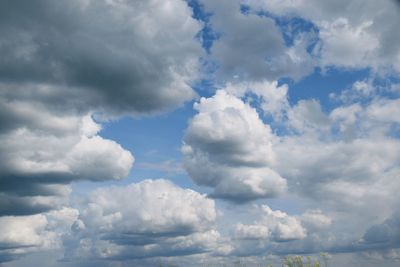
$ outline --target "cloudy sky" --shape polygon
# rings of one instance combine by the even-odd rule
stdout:
[[[156,266],[161,263],[192,267],[208,264],[231,264],[240,260],[250,267],[268,263],[279,264],[284,255],[317,255],[327,252],[332,266],[389,267],[400,265],[400,51],[400,2],[393,0],[218,0],[31,0],[0,1],[0,266],[9,267],[42,266],[74,266],[91,267]]]

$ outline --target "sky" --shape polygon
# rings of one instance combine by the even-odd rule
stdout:
[[[240,262],[249,267],[270,264],[280,266],[283,256],[294,255],[318,257],[322,253],[326,253],[330,266],[398,266],[400,262],[400,78],[400,2],[393,0],[308,0],[77,0],[63,1],[41,0],[29,1],[0,1],[0,267],[42,266],[116,267],[131,266],[221,266]]]

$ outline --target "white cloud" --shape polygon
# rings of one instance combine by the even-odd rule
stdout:
[[[306,132],[325,131],[329,128],[329,118],[324,114],[318,101],[314,100],[301,100],[294,106],[288,110],[288,121],[289,125],[299,132],[302,133]]]
[[[365,205],[365,209],[369,205],[377,205],[371,202],[373,197],[382,196],[378,190],[374,190],[373,184],[377,185],[390,177],[395,170],[399,160],[397,151],[400,149],[398,141],[382,138],[376,138],[372,143],[371,139],[356,139],[350,142],[322,142],[314,139],[294,138],[288,138],[277,148],[276,152],[280,159],[275,167],[283,175],[288,179],[289,183],[293,190],[302,192],[303,195],[309,197],[316,197],[320,200],[328,200],[338,207],[344,204],[352,206],[359,204]]]
[[[233,248],[228,252],[230,256],[249,257],[256,256],[256,259],[263,256],[274,254],[283,255],[295,253],[313,253],[317,246],[321,246],[315,251],[323,251],[329,242],[333,242],[335,238],[331,235],[329,227],[330,222],[330,218],[321,212],[313,211],[307,211],[303,214],[298,216],[290,215],[280,210],[272,210],[268,205],[255,205],[255,209],[247,212],[246,217],[241,219],[247,221],[246,223],[240,222],[235,224],[231,232],[229,239],[224,241]],[[253,221],[249,221],[247,216],[255,215]]]
[[[236,225],[235,236],[240,239],[258,239],[267,241],[270,240],[277,242],[281,242],[288,241],[305,238],[307,234],[306,230],[301,224],[300,220],[283,212],[279,210],[274,211],[266,205],[262,205],[260,208],[260,219],[253,224],[247,225],[241,223]]]
[[[400,113],[400,99],[380,99],[369,106],[367,107],[366,112],[366,116],[368,116],[371,120],[375,120],[380,122],[391,123],[400,123],[400,117],[396,115]]]
[[[84,180],[101,181],[113,179],[118,180],[127,176],[134,160],[132,154],[113,141],[103,138],[98,134],[102,127],[92,119],[91,115],[101,119],[118,118],[125,115],[136,116],[165,112],[181,105],[196,96],[189,84],[198,77],[198,60],[202,53],[201,45],[195,36],[201,28],[201,23],[192,18],[192,10],[185,1],[79,1],[57,2],[42,0],[36,3],[24,2],[1,3],[0,14],[2,40],[0,44],[0,179],[0,215],[25,215],[39,213],[66,204],[65,199],[69,192],[68,184],[73,181]]]
[[[374,86],[373,83],[373,79],[367,79],[365,80],[359,80],[353,83],[352,87],[351,88],[343,90],[339,93],[335,94],[334,93],[330,94],[330,98],[333,100],[339,101],[348,105],[350,103],[355,103],[361,100],[372,99],[370,98],[377,97],[377,93],[379,92],[379,89]]]
[[[263,216],[262,221],[266,222],[272,230],[272,235],[275,241],[285,241],[297,239],[301,239],[306,237],[306,231],[301,225],[300,221],[293,217],[288,215],[284,212],[278,210],[274,211],[266,205],[262,205]]]
[[[375,137],[380,138],[391,134],[399,122],[398,118],[396,115],[399,111],[399,99],[382,97],[377,94],[377,88],[367,89],[372,86],[371,84],[359,83],[356,82],[350,90],[346,90],[338,97],[347,104],[338,107],[331,111],[329,115],[330,118],[335,127],[339,129],[341,134],[349,139],[353,139],[357,137]],[[370,96],[366,96],[364,93],[356,92],[355,86],[363,87],[366,90],[371,90]]]
[[[373,62],[377,56],[376,54],[380,44],[377,36],[375,36],[369,32],[369,30],[373,23],[372,21],[366,21],[353,27],[346,18],[339,18],[331,22],[323,22],[319,24],[321,42],[317,52],[321,58],[321,64],[325,66],[328,65],[332,65],[356,68],[361,68],[366,67]]]
[[[305,210],[301,215],[293,216],[275,211],[263,211],[268,220],[259,219],[252,223],[238,223],[233,230],[234,240],[225,241],[230,246],[229,254],[238,256],[263,255],[268,251],[272,253],[312,253],[318,251],[355,251],[367,249],[356,244],[367,229],[374,223],[381,221],[389,216],[397,206],[396,192],[400,189],[396,178],[399,174],[400,144],[397,136],[398,122],[395,117],[398,99],[378,96],[378,92],[385,88],[377,88],[371,80],[358,81],[348,90],[357,91],[337,107],[330,111],[323,110],[318,100],[302,100],[293,106],[287,103],[287,94],[273,83],[257,84],[234,83],[224,91],[218,91],[215,96],[201,99],[195,107],[199,112],[190,122],[184,140],[183,152],[186,169],[196,183],[212,187],[214,191],[210,195],[238,201],[250,200],[258,197],[254,186],[252,191],[245,191],[246,179],[240,179],[240,175],[250,170],[257,175],[268,173],[264,168],[272,170],[280,177],[284,177],[288,185],[287,194],[302,202],[300,207]],[[255,109],[238,97],[244,98],[257,107],[262,107],[264,103],[272,102],[277,105],[271,110],[280,110],[280,116],[272,116],[272,121],[281,127],[279,134],[272,132],[271,127],[260,119]],[[254,101],[251,94],[261,98]],[[291,242],[270,242],[275,241],[283,241],[294,240]],[[251,178],[248,185],[253,184]],[[280,217],[287,219],[279,221]]]
[[[20,217],[12,217],[10,216],[0,217],[0,225],[2,230],[0,236],[0,243],[5,244],[11,248],[14,246],[37,246],[41,245],[44,241],[44,237],[40,233],[45,231],[45,228],[47,224],[47,220],[45,216],[41,215],[32,215],[34,216]]]
[[[77,220],[79,212],[69,208],[57,209],[69,204],[70,182],[86,180],[96,181],[119,180],[129,175],[134,159],[132,154],[117,143],[100,136],[101,125],[93,120],[93,116],[101,120],[126,116],[137,116],[162,113],[178,107],[196,95],[189,84],[198,77],[198,61],[202,53],[201,43],[195,38],[202,25],[192,17],[192,10],[185,1],[86,1],[74,0],[66,2],[40,0],[34,3],[24,2],[0,3],[1,34],[0,49],[0,209],[1,234],[0,261],[10,260],[19,255],[46,248],[58,248],[62,233],[69,232],[71,227],[74,234],[84,230],[83,220]],[[188,210],[188,218],[181,217],[183,226],[197,221]],[[212,220],[213,214],[206,214],[205,220]],[[118,214],[114,218],[108,217],[109,223],[118,218]],[[176,210],[172,220],[179,218]],[[11,217],[17,215],[25,217]]]
[[[325,214],[320,210],[307,210],[303,213],[298,215],[290,215],[280,210],[272,210],[268,205],[254,205],[254,209],[247,207],[247,212],[246,217],[237,220],[246,220],[246,223],[236,223],[231,231],[230,238],[224,241],[233,248],[228,254],[232,256],[247,257],[255,256],[258,260],[263,256],[295,254],[302,253],[311,254],[323,251],[333,251],[345,248],[350,249],[354,236],[350,237],[341,234],[337,225],[333,225],[333,221],[331,217]],[[250,218],[254,218],[252,222]]]
[[[327,229],[331,226],[332,222],[332,219],[328,216],[324,214],[323,214],[321,210],[308,210],[300,216],[301,223],[308,229],[316,230],[323,229]]]
[[[301,17],[314,23],[319,29],[319,37],[320,41],[313,52],[319,56],[321,66],[334,66],[352,68],[371,68],[378,71],[381,69],[393,68],[398,73],[400,70],[397,58],[399,58],[400,54],[399,44],[400,40],[396,34],[396,26],[399,22],[398,13],[399,7],[396,1],[387,0],[379,2],[379,4],[372,0],[332,1],[304,1],[300,0],[288,1],[270,1],[246,0],[242,2],[247,4],[254,10],[265,10],[279,16],[288,17]]]
[[[72,149],[67,155],[66,161],[70,167],[70,169],[73,174],[82,178],[86,178],[94,180],[121,179],[127,176],[133,163],[133,157],[129,151],[123,149],[120,145],[113,141],[104,139],[99,136],[94,136],[90,138],[83,136],[81,139]]]
[[[89,226],[95,226],[101,228],[114,227],[123,232],[150,233],[172,233],[182,231],[199,231],[208,228],[215,219],[216,215],[214,208],[214,202],[205,198],[206,197],[192,190],[179,188],[166,180],[146,180],[136,184],[132,184],[125,187],[120,187],[100,188],[91,193],[87,209],[82,212],[81,219]]]
[[[290,106],[288,99],[288,86],[277,83],[281,77],[301,78],[315,67],[369,68],[379,73],[391,70],[400,71],[399,35],[395,34],[400,22],[395,1],[309,1],[296,0],[270,1],[200,1],[211,14],[208,25],[219,34],[206,59],[217,62],[216,81],[226,83],[226,88],[207,98],[203,98],[194,106],[197,113],[189,123],[182,147],[184,166],[194,183],[212,188],[209,197],[226,199],[239,203],[288,194],[289,198],[278,199],[278,205],[299,207],[299,216],[264,206],[259,207],[259,216],[252,223],[248,217],[240,223],[221,226],[221,232],[233,232],[233,238],[221,235],[216,229],[218,218],[214,200],[189,189],[184,189],[164,180],[148,180],[127,186],[100,188],[76,204],[80,209],[66,208],[71,190],[69,182],[85,180],[100,181],[126,178],[134,160],[132,154],[115,142],[100,136],[101,125],[91,117],[103,119],[158,113],[173,109],[196,95],[189,85],[198,76],[197,63],[202,48],[194,37],[202,25],[194,19],[186,1],[73,1],[62,3],[40,0],[36,4],[23,3],[23,8],[15,8],[20,2],[0,4],[1,33],[0,50],[0,252],[0,263],[31,252],[65,247],[65,260],[123,260],[185,255],[222,256],[239,256],[330,251],[350,251],[379,248],[383,257],[398,258],[399,232],[399,215],[393,212],[398,204],[400,153],[400,144],[398,136],[400,103],[396,96],[397,85],[390,85],[390,97],[382,96],[373,79],[359,80],[340,94],[332,96],[338,106],[329,111],[316,100],[301,100]],[[285,21],[298,16],[312,22],[316,29],[306,30],[293,24],[281,25],[270,16],[256,13],[263,9]],[[156,166],[151,162],[141,167],[180,172],[180,165],[167,161]],[[250,9],[240,10],[240,3],[248,3]],[[288,34],[293,44],[284,43]]]
[[[97,133],[101,127],[89,116],[67,116],[64,123],[62,116],[56,120],[63,122],[59,129],[53,130],[59,126],[53,125],[53,129],[39,128],[34,129],[22,127],[0,135],[1,163],[0,183],[2,184],[2,192],[0,196],[2,200],[1,214],[13,215],[12,210],[18,215],[31,214],[57,207],[65,203],[65,199],[71,191],[67,184],[72,181],[87,180],[99,181],[113,179],[121,179],[128,175],[134,159],[131,153],[125,150],[116,142],[102,138]],[[68,124],[69,131],[62,132],[64,124]],[[45,120],[48,114],[44,112],[40,116]],[[51,120],[53,116],[49,115]],[[15,203],[14,207],[11,202]]]
[[[261,99],[260,106],[265,113],[276,118],[281,118],[289,107],[289,104],[287,99],[288,87],[286,84],[278,85],[277,81],[270,82],[268,81],[262,81],[258,82],[250,82],[232,83],[228,83],[225,90],[231,94],[241,98],[245,97],[247,93],[252,93]]]
[[[62,248],[62,236],[70,230],[72,224],[77,218],[80,213],[76,210],[71,208],[63,207],[62,209],[52,211],[49,213],[45,213],[28,216],[0,216],[0,226],[1,230],[0,235],[0,262],[14,260],[29,253],[35,253],[33,252],[54,250]]]
[[[79,130],[72,134],[68,134],[60,136],[48,132],[40,131],[34,131],[22,128],[1,136],[1,145],[2,151],[8,151],[2,155],[3,173],[12,173],[22,175],[29,175],[51,173],[57,173],[64,176],[68,179],[87,179],[100,180],[113,178],[119,179],[127,175],[133,161],[131,153],[122,149],[122,147],[113,141],[104,139],[99,136],[94,134],[93,129],[88,132],[87,128],[88,120],[91,126],[95,125],[91,118],[83,117],[81,122],[76,118],[76,126]],[[99,130],[98,125],[95,130]]]
[[[284,179],[269,167],[276,159],[272,148],[274,137],[269,126],[263,123],[254,109],[237,98],[221,90],[217,91],[216,95],[208,99],[202,98],[199,103],[195,103],[195,109],[199,112],[192,120],[186,132],[182,149],[184,157],[184,165],[189,174],[197,184],[213,187],[214,191],[211,195],[215,197],[226,198],[235,201],[246,201],[257,198],[270,197],[282,193],[286,187],[286,183]]]
[[[270,231],[268,227],[263,225],[247,225],[240,223],[238,223],[235,228],[235,238],[240,239],[250,239],[248,240],[257,239],[266,239],[270,237]]]
[[[194,254],[207,251],[215,245],[219,237],[219,233],[214,230],[213,226],[216,219],[216,212],[213,201],[198,193],[189,189],[183,189],[166,180],[145,180],[139,183],[121,187],[110,187],[100,188],[91,193],[89,198],[81,210],[79,218],[75,223],[74,232],[64,241],[67,247],[66,258],[94,257],[103,258],[137,258],[185,254]]]
[[[235,79],[242,81],[258,81],[266,79],[277,79],[280,77],[289,77],[297,79],[310,72],[313,67],[312,59],[306,51],[306,46],[303,38],[297,38],[294,46],[287,48],[284,42],[281,31],[273,19],[265,16],[263,17],[252,13],[244,14],[240,8],[240,1],[216,1],[202,0],[200,2],[204,5],[206,12],[211,12],[210,25],[213,31],[218,34],[218,38],[214,42],[211,48],[211,59],[216,61],[219,67],[217,71],[217,80],[228,81]]]

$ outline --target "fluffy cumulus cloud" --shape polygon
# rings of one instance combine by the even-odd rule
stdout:
[[[306,210],[302,215],[290,215],[280,210],[272,210],[268,205],[256,205],[247,212],[255,217],[254,222],[237,223],[232,231],[230,241],[232,248],[229,255],[244,256],[275,254],[302,253],[311,253],[323,249],[327,249],[326,245],[331,241],[328,239],[334,239],[334,235],[329,233],[332,222],[331,218],[320,210]]]
[[[211,48],[211,59],[218,65],[217,76],[217,80],[230,81],[235,79],[251,81],[255,80],[257,81],[265,79],[276,79],[280,77],[289,77],[297,79],[309,73],[312,69],[314,64],[312,58],[307,52],[307,44],[312,37],[308,34],[296,35],[293,39],[293,44],[289,46],[286,45],[281,31],[274,19],[251,12],[246,12],[241,9],[241,1],[236,0],[232,1],[227,0],[221,1],[200,0],[205,11],[210,13],[210,27],[217,37]]]
[[[318,57],[321,66],[335,66],[351,68],[372,68],[376,70],[388,69],[393,69],[397,72],[400,72],[399,59],[400,54],[399,45],[400,39],[394,33],[399,22],[398,12],[400,7],[396,0],[386,0],[377,5],[375,1],[363,1],[359,0],[347,1],[303,1],[299,0],[291,1],[270,1],[246,0],[242,2],[248,5],[255,11],[264,11],[272,13],[278,16],[289,17],[301,17],[311,22],[317,26],[319,30],[318,43],[311,52]]]
[[[306,229],[314,230],[317,229],[327,229],[332,223],[332,219],[328,216],[324,214],[323,214],[321,210],[308,210],[300,216],[300,219],[302,223],[302,225],[305,225]]]
[[[89,115],[84,117],[71,116],[66,118],[60,118],[49,115],[49,119],[59,120],[61,127],[69,127],[71,132],[58,133],[53,130],[37,129],[31,129],[24,127],[19,128],[0,135],[1,159],[0,184],[2,185],[0,196],[1,200],[0,209],[0,215],[23,215],[32,214],[59,206],[66,203],[70,189],[67,183],[78,180],[89,180],[98,181],[110,179],[121,179],[128,174],[133,162],[133,157],[130,152],[125,150],[118,144],[113,141],[104,139],[96,134],[101,128]],[[44,114],[45,119],[47,114]]]
[[[198,72],[197,61],[202,52],[196,36],[201,27],[200,23],[192,17],[192,10],[185,1],[74,1],[59,2],[41,0],[32,2],[17,1],[0,3],[0,33],[3,37],[0,44],[0,219],[3,231],[1,237],[1,257],[7,259],[43,247],[53,247],[45,245],[47,239],[51,212],[69,205],[70,182],[88,180],[93,181],[120,180],[128,175],[134,160],[133,155],[116,142],[100,136],[101,125],[99,121],[118,118],[125,115],[136,116],[160,113],[176,108],[196,95],[190,86],[191,81],[195,80]]]
[[[56,3],[49,1],[38,1],[34,3],[2,3],[1,32],[4,37],[0,44],[1,59],[0,64],[0,151],[0,185],[0,215],[24,215],[38,213],[65,204],[70,190],[67,184],[72,181],[83,179],[97,181],[123,178],[128,174],[133,162],[133,156],[114,141],[104,139],[97,134],[101,127],[87,114],[93,110],[101,112],[105,117],[126,114],[138,114],[159,112],[176,106],[195,95],[186,83],[196,72],[196,58],[200,48],[194,38],[199,26],[190,16],[191,11],[185,3],[177,1],[164,2],[161,6],[154,2],[130,3],[122,1],[88,2],[73,1]],[[164,23],[158,23],[157,19],[162,19]]]
[[[229,199],[233,201],[241,202],[255,199],[275,196],[285,191],[287,182],[276,172],[269,167],[276,160],[272,147],[275,140],[269,126],[263,123],[255,109],[238,98],[222,90],[210,98],[203,98],[194,106],[198,113],[191,121],[185,135],[182,150],[184,157],[184,165],[189,174],[197,184],[211,187],[215,190],[211,193],[212,197]]]
[[[219,238],[219,233],[213,228],[217,216],[214,201],[192,190],[179,187],[166,180],[145,180],[136,184],[131,184],[125,187],[108,187],[95,190],[90,196],[82,207],[79,217],[73,224],[71,233],[63,238],[66,249],[65,257],[71,259],[82,259],[94,257],[104,259],[130,259],[160,256],[188,255],[206,252],[214,248]]]
[[[0,176],[1,192],[0,214],[11,215],[31,214],[46,210],[65,202],[54,196],[67,196],[69,192],[68,182],[76,180],[92,180],[121,179],[127,175],[133,162],[132,155],[115,142],[96,135],[101,128],[88,114],[94,112],[101,113],[100,118],[120,116],[125,114],[136,115],[161,112],[177,106],[195,95],[189,85],[191,79],[195,79],[197,71],[197,59],[201,52],[200,44],[194,39],[201,25],[191,17],[192,11],[184,1],[150,1],[140,2],[118,1],[78,1],[58,2],[41,0],[32,3],[16,2],[1,4],[1,33],[0,52],[2,56],[0,62],[0,151],[1,166]]]
[[[306,198],[317,199],[330,205],[365,208],[370,205],[379,208],[379,202],[370,201],[378,197],[394,205],[394,199],[390,194],[385,197],[385,184],[390,183],[389,191],[396,190],[397,186],[389,181],[398,174],[399,152],[399,139],[394,137],[398,123],[392,114],[397,114],[397,100],[383,97],[375,97],[365,103],[360,102],[344,104],[327,113],[323,111],[318,100],[302,100],[290,107],[287,100],[287,91],[284,86],[277,87],[268,83],[246,85],[236,84],[219,91],[213,97],[201,99],[194,107],[198,112],[190,122],[184,138],[182,150],[184,157],[184,165],[189,174],[197,184],[214,188],[210,196],[241,202],[278,195],[286,190],[287,183],[289,190]],[[272,132],[271,126],[264,122],[257,111],[250,105],[260,105],[263,115],[275,114],[271,118],[273,124],[285,129],[281,135]],[[251,92],[260,97],[259,101],[253,101],[251,97],[246,99],[246,92]],[[359,81],[351,90],[357,90]],[[232,94],[244,97],[246,102]],[[390,208],[381,211],[389,212]]]
[[[0,236],[0,262],[10,260],[18,255],[18,254],[39,246],[44,246],[49,234],[45,229],[47,222],[46,217],[42,215],[33,215],[35,216],[21,217],[8,217],[10,216],[0,217],[0,225],[2,230]]]
[[[184,140],[183,151],[185,167],[195,182],[213,188],[211,195],[240,202],[269,197],[268,193],[260,196],[256,191],[244,191],[245,185],[251,185],[253,176],[245,176],[244,168],[250,173],[266,174],[266,168],[276,174],[279,181],[283,181],[288,194],[300,199],[306,210],[302,215],[292,216],[280,211],[273,211],[265,206],[261,212],[265,216],[252,223],[237,223],[233,236],[231,254],[244,256],[263,254],[270,252],[279,254],[294,253],[311,253],[323,250],[330,251],[356,251],[369,249],[373,246],[359,240],[369,240],[378,235],[395,236],[388,227],[394,228],[395,219],[387,219],[384,224],[369,229],[374,223],[378,224],[389,217],[397,206],[396,193],[399,189],[397,178],[400,172],[399,165],[400,143],[398,137],[398,121],[393,114],[398,114],[398,97],[381,95],[377,92],[384,89],[366,81],[356,81],[351,87],[335,98],[341,103],[329,111],[324,111],[318,100],[301,100],[294,104],[289,104],[285,87],[273,83],[231,84],[224,90],[218,91],[213,97],[201,99],[194,107],[198,112],[190,122]],[[280,127],[280,133],[271,131],[272,125]],[[274,185],[269,179],[267,185]]]
[[[266,205],[260,206],[261,219],[254,224],[247,225],[241,223],[236,225],[236,231],[235,236],[239,239],[267,239],[269,238],[276,242],[282,242],[294,240],[298,239],[302,239],[307,236],[306,229],[303,228],[300,222],[297,218],[290,216],[284,212],[278,210],[274,211]]]
[[[283,84],[279,85],[277,81],[270,82],[266,80],[255,82],[246,82],[244,81],[240,82],[228,83],[225,89],[231,94],[237,97],[242,98],[247,98],[248,102],[252,103],[257,102],[263,112],[263,115],[265,115],[276,118],[282,118],[288,110],[289,105],[287,96],[288,92],[288,88],[287,84]]]
[[[333,109],[328,115],[320,110],[319,103],[309,100],[308,105],[317,107],[313,113],[299,112],[298,108],[306,103],[301,101],[288,112],[288,125],[297,129],[296,134],[284,136],[280,144],[275,151],[278,159],[275,168],[280,174],[287,178],[289,190],[314,203],[318,201],[320,207],[327,210],[334,211],[332,225],[325,234],[317,233],[326,220],[316,214],[306,214],[303,218],[306,222],[308,218],[318,219],[320,225],[313,226],[314,231],[318,237],[309,243],[308,249],[315,247],[315,242],[323,244],[326,250],[337,251],[353,251],[371,249],[374,245],[358,244],[364,233],[373,223],[377,223],[389,217],[392,212],[397,209],[397,202],[396,193],[399,189],[397,178],[400,172],[399,165],[400,160],[399,156],[400,144],[397,133],[398,123],[389,113],[398,113],[397,98],[391,99],[376,95],[371,98],[367,95],[361,94],[358,99]],[[371,228],[363,238],[371,241],[381,229],[385,229],[386,224]],[[360,82],[356,82],[351,90],[357,90]],[[392,225],[396,219],[387,219],[387,224]],[[297,116],[289,116],[293,111]],[[344,236],[337,233],[348,233]],[[385,113],[389,116],[380,116]],[[357,214],[358,219],[352,215]],[[302,248],[307,251],[307,247]]]
[[[391,99],[380,96],[375,96],[370,100],[366,100],[363,95],[362,98],[334,109],[328,114],[322,112],[318,102],[312,101],[301,101],[288,112],[288,125],[295,128],[297,134],[284,136],[280,145],[276,147],[276,153],[278,157],[276,168],[280,174],[285,176],[294,190],[306,196],[329,202],[333,205],[351,208],[357,207],[365,216],[369,213],[368,208],[380,209],[380,218],[384,217],[394,206],[396,201],[393,195],[398,186],[393,180],[398,174],[399,155],[400,143],[396,135],[398,123],[390,114],[398,112],[397,98]],[[350,90],[356,90],[359,82]],[[380,199],[382,202],[377,202],[373,199]],[[382,205],[384,201],[387,205]]]
[[[79,211],[72,208],[63,207],[63,208],[46,213],[27,216],[0,216],[0,226],[2,230],[0,234],[0,263],[10,261],[18,258],[29,253],[48,250],[53,250],[58,248],[62,248],[62,236],[69,230],[73,223],[78,217]]]
[[[23,1],[0,2],[0,190],[0,263],[14,260],[31,253],[45,253],[63,255],[59,265],[122,265],[153,266],[157,259],[177,259],[188,266],[214,260],[296,253],[353,252],[375,259],[399,259],[400,227],[398,200],[400,169],[400,100],[398,78],[400,70],[400,41],[398,31],[400,5],[398,1],[346,0],[331,1],[273,0],[269,1],[249,0],[137,1],[119,0]],[[198,95],[203,95],[193,105],[195,113],[184,132],[181,149],[182,161],[168,160],[159,166],[143,163],[141,171],[165,170],[183,175],[180,166],[204,194],[178,186],[167,180],[149,180],[118,186],[100,186],[89,193],[71,194],[74,181],[118,181],[129,175],[134,159],[133,154],[115,141],[102,136],[102,123],[126,116],[136,117],[159,114],[174,109]],[[342,87],[327,96],[322,90],[306,99],[302,99],[304,87],[332,72],[339,77],[348,69],[361,70],[332,85]],[[205,93],[203,79],[218,90]],[[298,81],[313,72],[315,68],[320,69],[304,81]],[[202,74],[200,66],[207,67]],[[187,109],[180,114],[189,115]]]

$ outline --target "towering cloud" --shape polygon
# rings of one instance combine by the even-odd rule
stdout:
[[[234,96],[220,90],[212,98],[203,98],[194,106],[198,113],[192,120],[186,132],[182,149],[184,157],[184,164],[186,169],[196,183],[214,188],[211,196],[218,198],[223,198],[238,202],[242,202],[255,199],[275,196],[285,191],[287,182],[276,172],[268,167],[276,161],[272,147],[275,139],[269,126],[263,123],[255,109]]]

